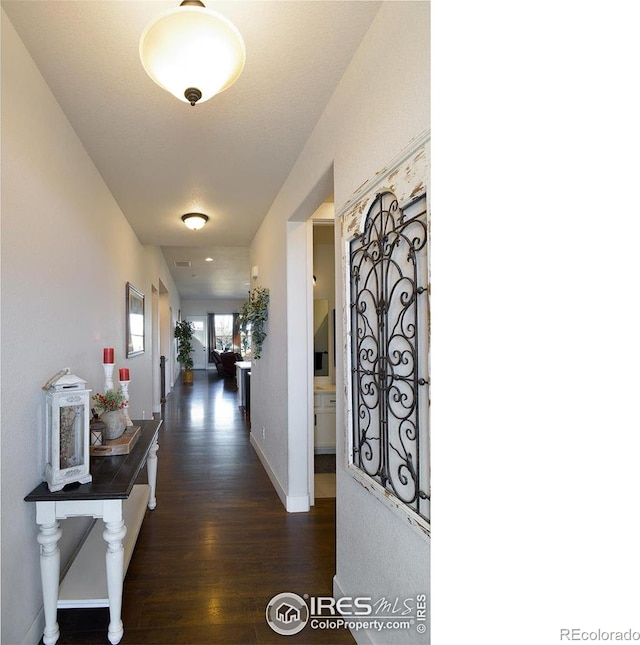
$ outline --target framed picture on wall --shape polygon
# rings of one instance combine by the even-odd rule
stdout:
[[[126,287],[126,339],[127,343],[126,354],[127,358],[135,356],[144,353],[145,349],[145,340],[144,336],[145,324],[144,313],[145,296],[128,281]]]

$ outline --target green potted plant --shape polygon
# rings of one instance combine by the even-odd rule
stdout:
[[[266,325],[268,318],[269,288],[256,287],[249,293],[249,297],[242,305],[239,314],[238,322],[241,330],[246,334],[250,333],[253,356],[256,360],[260,358],[263,342],[266,337]]]
[[[182,368],[183,384],[189,384],[193,383],[193,360],[190,353],[193,351],[192,340],[194,330],[192,323],[186,320],[182,320],[177,322],[175,327],[174,336],[178,341],[177,361],[181,364]]]

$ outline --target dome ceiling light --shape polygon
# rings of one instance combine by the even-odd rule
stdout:
[[[207,215],[200,213],[188,213],[182,216],[182,220],[187,227],[192,230],[198,230],[202,228],[206,223],[209,219]]]
[[[204,102],[231,86],[241,74],[246,60],[246,53],[243,38],[235,25],[222,15],[208,8],[199,0],[184,0],[179,7],[161,15],[146,27],[140,39],[139,54],[143,67],[152,80],[182,101],[195,105],[197,101]]]

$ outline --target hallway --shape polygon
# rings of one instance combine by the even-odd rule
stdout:
[[[215,372],[196,371],[193,386],[177,384],[165,405],[159,438],[157,508],[147,512],[125,580],[123,601],[124,645],[167,644],[339,643],[355,643],[350,633],[344,630],[313,630],[308,626],[296,636],[281,636],[271,630],[265,619],[266,604],[274,596],[285,591],[314,596],[332,595],[332,578],[335,572],[335,499],[317,499],[310,513],[287,514],[249,442],[249,431],[237,403],[233,382],[221,380]],[[60,643],[106,643],[108,609],[59,610]]]

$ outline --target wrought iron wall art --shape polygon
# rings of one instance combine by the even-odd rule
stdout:
[[[396,195],[386,190],[378,194],[367,213],[362,231],[349,245],[350,289],[352,432],[351,463],[416,513],[428,520],[428,369],[427,360],[428,338],[428,232],[426,199],[424,193],[400,209]]]

